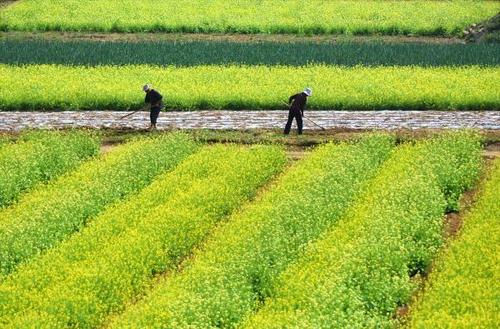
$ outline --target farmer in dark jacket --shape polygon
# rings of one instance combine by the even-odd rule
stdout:
[[[288,104],[290,104],[288,119],[284,130],[284,134],[288,135],[290,131],[294,117],[297,123],[298,131],[299,136],[302,134],[303,122],[302,118],[304,115],[304,111],[306,107],[307,97],[312,95],[312,88],[306,88],[303,92],[293,95],[289,99]]]
[[[147,84],[142,88],[146,94],[145,98],[145,102],[150,106],[150,116],[151,124],[149,129],[156,129],[157,120],[160,112],[163,107],[162,95],[152,88],[151,84]]]

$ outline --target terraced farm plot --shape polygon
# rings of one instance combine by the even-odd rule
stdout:
[[[22,193],[27,191],[37,184],[46,182],[58,176],[75,168],[84,161],[98,153],[99,141],[95,136],[78,132],[61,133],[53,132],[32,132],[23,135],[18,142],[7,145],[3,148],[0,141],[0,209],[16,201]]]
[[[453,207],[460,192],[472,185],[480,169],[479,144],[476,137],[468,135],[452,135],[415,146],[400,146],[379,169],[367,174],[376,176],[366,184],[358,177],[357,185],[345,184],[352,170],[359,173],[361,168],[356,168],[374,155],[365,148],[366,155],[358,159],[358,164],[349,158],[363,149],[323,148],[299,169],[299,167],[266,196],[232,219],[214,235],[202,250],[186,263],[181,273],[165,279],[142,301],[132,306],[112,323],[111,328],[152,327],[187,328],[224,327],[240,327],[243,321],[262,306],[266,309],[269,300],[270,316],[277,316],[248,326],[258,328],[267,327],[328,328],[357,323],[360,327],[374,325],[388,325],[398,303],[408,299],[412,288],[409,274],[425,269],[442,242],[441,235],[442,216],[447,207]],[[289,184],[297,185],[293,177],[309,166],[328,163],[327,154],[334,155],[335,151],[340,152],[330,160],[332,165],[338,161],[343,163],[322,174],[310,172],[313,182],[308,182],[306,174],[300,180],[303,187],[295,191],[300,197],[285,187]],[[389,150],[374,140],[367,140],[371,150]],[[321,244],[335,244],[331,249],[315,248],[313,241],[318,238]],[[351,203],[345,189],[349,186],[354,194],[351,210],[343,210]],[[305,252],[307,261],[294,265],[297,257]],[[285,310],[280,313],[273,313],[273,306]],[[309,188],[311,194],[312,200],[307,197]],[[331,267],[323,266],[331,260]],[[294,275],[286,275],[291,268]],[[283,292],[276,296],[276,289]]]
[[[500,322],[498,311],[500,296],[499,258],[500,214],[500,160],[496,160],[486,183],[482,188],[480,197],[473,209],[468,213],[464,220],[464,226],[456,240],[450,242],[450,246],[440,254],[427,285],[416,304],[410,310],[409,328],[446,328],[450,327],[471,328],[496,328]]]
[[[443,218],[445,211],[458,211],[458,201],[463,191],[472,188],[481,169],[480,138],[473,132],[443,134],[427,140],[395,146],[395,138],[382,134],[369,134],[354,142],[323,145],[288,167],[283,150],[277,146],[198,145],[182,134],[162,135],[153,139],[143,139],[115,148],[102,159],[100,165],[92,162],[44,187],[38,188],[22,197],[19,203],[0,211],[0,236],[5,243],[0,251],[3,275],[0,282],[0,327],[9,328],[120,327],[205,328],[211,326],[251,328],[327,328],[355,323],[360,326],[395,326],[394,315],[398,307],[409,302],[416,287],[411,277],[426,272],[443,243]],[[85,192],[105,177],[108,184],[110,162],[130,162],[121,169],[138,176],[143,166],[135,158],[143,148],[144,164],[160,166],[154,175],[142,179],[119,199],[101,187],[102,200]],[[73,202],[84,202],[87,209],[71,206],[68,213],[54,203],[51,196],[71,193],[81,195]],[[494,197],[495,177],[484,189],[490,203]],[[92,179],[77,179],[96,171],[101,173]],[[80,181],[81,189],[70,188],[72,179]],[[277,178],[257,194],[257,190],[279,174]],[[45,208],[37,207],[34,201],[43,199]],[[476,325],[488,323],[475,316]],[[487,210],[480,218],[487,218],[492,213]],[[115,182],[130,182],[130,177]]]
[[[500,10],[500,5],[494,1],[353,1],[333,1],[311,0],[306,3],[299,0],[276,1],[272,0],[255,0],[232,2],[223,0],[207,1],[176,0],[165,1],[144,0],[140,2],[133,0],[116,1],[112,0],[92,0],[88,1],[70,0],[23,0],[11,5],[0,13],[0,30],[43,31],[49,30],[62,31],[146,32],[245,33],[333,34],[379,34],[446,35],[458,35],[467,26],[491,17]]]
[[[256,189],[281,170],[285,162],[284,152],[277,147],[265,146],[242,147],[217,145],[206,147],[188,158],[173,171],[160,177],[137,195],[112,207],[96,218],[88,228],[41,257],[22,267],[0,286],[0,294],[8,303],[0,303],[0,325],[16,327],[32,326],[41,327],[64,327],[68,322],[83,328],[95,327],[103,323],[108,313],[120,311],[126,302],[134,298],[150,285],[155,274],[174,269],[207,234],[213,226],[255,193]]]
[[[147,185],[158,175],[165,171],[170,170],[186,157],[197,149],[197,145],[185,135],[175,134],[151,139],[146,138],[118,147],[111,152],[88,162],[48,184],[23,195],[17,203],[12,206],[0,210],[0,279],[14,270],[19,264],[27,262],[44,251],[54,246],[82,228],[109,205],[139,190]]]
[[[0,0],[0,112],[0,128],[17,132],[0,137],[0,329],[31,328],[257,328],[497,328],[500,324],[498,239],[500,162],[483,167],[482,143],[498,143],[500,100],[500,44],[493,41],[499,37],[500,1],[471,0],[329,0],[199,0]],[[159,129],[237,127],[248,131],[217,132],[201,130],[171,133],[119,131],[120,127],[139,131],[149,122],[144,110],[123,120],[123,112],[144,108],[143,84],[151,83],[164,97],[167,113],[160,116]],[[275,130],[286,115],[288,97],[307,87],[314,89],[306,105],[306,136],[281,136]],[[454,239],[447,237],[446,214],[463,215],[461,196],[477,186],[481,198],[463,218],[463,228]],[[409,132],[353,134],[344,127],[360,129],[360,120],[378,127],[425,127],[425,132]],[[22,128],[49,124],[60,129],[68,125],[113,128],[104,132],[60,131],[16,133]],[[435,132],[450,127],[482,127],[483,131]],[[489,180],[475,184],[488,167]],[[318,123],[328,128],[316,133],[310,127]]]
[[[342,67],[318,65],[301,67],[265,66],[200,66],[192,67],[122,66],[74,67],[51,65],[13,66],[0,64],[0,110],[51,110],[68,109],[79,110],[138,109],[143,106],[143,95],[140,90],[145,81],[151,82],[164,94],[166,107],[170,109],[191,110],[203,109],[248,110],[284,110],[283,102],[292,94],[310,85],[314,90],[314,95],[308,103],[308,109],[315,110],[327,109],[332,110],[498,110],[500,106],[500,69],[496,67],[480,67],[476,66],[423,68],[419,67]],[[30,98],[25,97],[25,90],[30,90]]]
[[[133,41],[114,41],[110,42],[66,39],[57,35],[52,39],[47,37],[28,40],[13,38],[0,39],[0,63],[16,65],[35,64],[56,64],[74,66],[82,66],[148,64],[161,66],[172,65],[177,67],[207,65],[260,65],[273,66],[277,65],[298,66],[323,64],[341,66],[416,66],[425,67],[448,66],[500,66],[500,44],[480,43],[476,44],[407,42],[402,43],[377,41],[371,42],[360,42],[346,41],[336,42],[303,40],[299,41],[220,41],[184,40],[177,36],[173,40]]]
[[[271,297],[264,304],[263,308],[245,322],[242,328],[320,328],[369,327],[388,328],[396,325],[393,315],[398,307],[408,302],[415,286],[410,276],[426,272],[442,242],[443,215],[447,207],[454,207],[462,191],[471,188],[480,171],[479,145],[473,136],[452,136],[411,146],[401,146],[383,166],[377,176],[337,226],[333,227],[316,242],[308,246],[302,258],[289,267],[274,283],[270,293]]]

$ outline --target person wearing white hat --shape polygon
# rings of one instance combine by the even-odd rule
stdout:
[[[156,129],[157,121],[160,112],[163,107],[163,100],[162,102],[163,97],[160,93],[153,89],[150,84],[143,85],[143,90],[146,94],[145,99],[145,103],[150,106],[150,119],[151,123],[149,129]]]
[[[298,133],[300,135],[302,135],[303,123],[302,117],[304,116],[304,111],[306,107],[307,99],[308,97],[312,96],[312,90],[310,87],[306,87],[303,92],[290,96],[288,103],[290,106],[288,120],[285,126],[284,132],[285,136],[289,134],[294,117],[297,123]]]

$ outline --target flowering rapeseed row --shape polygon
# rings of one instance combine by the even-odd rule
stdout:
[[[255,193],[256,189],[281,170],[286,160],[284,152],[277,147],[265,146],[244,147],[216,145],[207,147],[187,159],[172,172],[163,175],[137,195],[112,207],[96,218],[89,227],[31,263],[21,267],[0,286],[0,298],[9,301],[8,305],[0,303],[0,326],[22,327],[27,326],[61,328],[69,323],[80,328],[95,327],[103,323],[108,313],[122,309],[125,303],[135,297],[149,285],[154,274],[172,269],[200,242],[216,223]]]
[[[97,154],[99,150],[99,142],[97,138],[86,133],[74,132],[61,133],[55,132],[38,132],[24,135],[21,140],[0,149],[0,208],[4,207],[17,200],[20,195],[39,183],[48,181],[74,168],[86,159]]]
[[[452,190],[458,194],[471,184],[478,175],[480,160],[480,146],[473,135],[451,135],[423,142],[416,146],[402,145],[383,166],[366,191],[347,213],[338,226],[333,228],[316,243],[309,246],[303,257],[286,270],[274,284],[270,294],[272,296],[258,313],[247,320],[243,328],[385,328],[391,326],[391,319],[398,306],[408,302],[414,287],[409,275],[425,272],[442,242],[442,226],[446,203],[445,192]],[[462,179],[462,186],[456,186],[450,174]]]
[[[367,179],[373,176],[393,147],[393,139],[383,135],[363,138],[357,145],[328,145],[319,147],[308,157],[290,169],[258,200],[230,218],[227,224],[220,226],[201,250],[195,253],[191,260],[185,263],[182,273],[173,275],[163,282],[143,301],[132,307],[111,326],[136,328],[155,327],[175,328],[180,327],[232,327],[259,304],[268,295],[273,278],[288,265],[307,244],[340,217]]]
[[[499,257],[500,233],[500,160],[496,160],[492,170],[490,178],[482,189],[480,197],[472,210],[464,219],[464,226],[456,240],[451,241],[449,248],[442,253],[437,261],[429,278],[429,287],[425,289],[415,308],[410,312],[411,318],[409,327],[414,328],[498,328],[500,321],[498,310],[500,297]]]
[[[86,0],[24,0],[10,6],[0,13],[0,30],[28,30],[142,32],[157,31],[203,33],[217,32],[226,33],[278,33],[323,34],[337,33],[346,34],[375,34],[457,35],[468,25],[479,22],[497,13],[500,9],[499,4],[492,1],[459,0],[451,1],[428,1],[424,0],[402,1],[378,1],[370,0],[360,1],[288,0],[284,1],[268,0],[249,0],[243,1],[209,0],[196,1],[188,0],[141,0]]]
[[[84,226],[88,220],[99,213],[108,205],[146,186],[161,172],[171,169],[197,148],[196,144],[185,135],[177,134],[151,139],[142,139],[119,147],[110,153],[92,161],[87,162],[75,170],[23,196],[16,205],[0,210],[0,275],[8,274],[20,263],[28,261],[42,251],[48,249]]]
[[[69,67],[50,65],[23,66],[19,67],[0,64],[0,110],[86,109],[101,110],[139,108],[143,106],[143,97],[138,88],[146,81],[150,81],[164,94],[167,108],[177,109],[283,109],[283,101],[291,94],[300,90],[307,85],[312,86],[316,92],[308,104],[309,109],[367,110],[386,109],[442,109],[475,110],[500,108],[500,93],[496,92],[500,85],[500,67],[445,67],[431,68],[407,67],[362,67],[308,66],[304,67],[260,66],[202,66],[179,68],[172,67],[136,66]],[[30,98],[24,97],[27,89],[30,93]]]

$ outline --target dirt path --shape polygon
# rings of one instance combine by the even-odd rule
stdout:
[[[327,129],[339,128],[344,129],[386,129],[390,130],[399,129],[449,129],[470,128],[500,130],[500,112],[496,111],[447,112],[433,111],[312,111],[306,114],[307,118]],[[94,128],[129,129],[138,130],[147,128],[149,124],[149,112],[139,112],[124,119],[119,119],[128,112],[102,111],[66,111],[64,112],[0,112],[0,131],[18,131],[23,129],[52,128]],[[287,119],[287,111],[207,111],[181,112],[162,112],[158,123],[159,130],[172,129],[233,129],[237,130],[248,129],[282,129]],[[306,130],[321,130],[306,119],[304,125]]]
[[[338,35],[320,35],[306,36],[279,34],[194,34],[168,33],[110,33],[88,32],[28,32],[10,31],[0,33],[0,39],[37,39],[67,41],[74,40],[115,41],[142,42],[147,41],[221,41],[244,42],[301,42],[324,43],[353,42],[374,42],[397,43],[421,43],[444,44],[466,43],[463,39],[457,38],[414,36],[360,36]],[[7,1],[6,5],[15,1]]]

